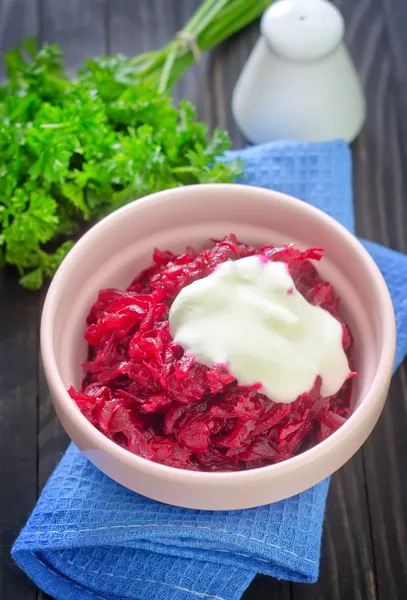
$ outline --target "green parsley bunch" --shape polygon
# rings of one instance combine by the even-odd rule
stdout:
[[[263,0],[205,0],[184,30],[162,50],[130,58],[118,55],[87,61],[75,80],[69,80],[64,73],[60,48],[56,46],[44,46],[38,52],[32,40],[27,40],[23,48],[6,53],[5,60],[8,82],[0,88],[0,247],[2,264],[8,263],[17,267],[23,287],[40,288],[45,278],[51,276],[73,244],[71,237],[88,220],[94,221],[128,202],[157,191],[193,183],[230,182],[242,171],[238,162],[224,163],[215,160],[231,145],[227,133],[217,129],[210,137],[206,125],[197,120],[194,107],[184,99],[177,107],[172,104],[168,91],[193,61],[196,48],[204,50],[217,43],[259,15],[270,2]]]

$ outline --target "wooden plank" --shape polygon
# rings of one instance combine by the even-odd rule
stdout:
[[[36,34],[38,29],[37,8],[36,3],[31,0],[1,0],[0,5],[0,57],[2,58],[4,52],[20,44],[26,36],[31,36]],[[1,59],[0,70],[0,81],[5,75],[3,66],[3,62]]]
[[[73,75],[77,68],[83,65],[84,59],[102,55],[106,53],[106,29],[105,25],[106,9],[105,0],[70,0],[66,2],[59,0],[40,0],[40,30],[42,42],[61,44],[64,55],[64,63],[69,74]]]
[[[0,496],[0,597],[5,600],[34,600],[36,596],[35,586],[13,563],[10,556],[10,548],[34,505],[37,493],[37,412],[36,351],[38,342],[37,295],[23,290],[18,285],[15,273],[2,270],[0,274],[0,291],[2,303],[0,314],[0,361],[2,366],[0,380],[0,479],[2,492]],[[25,37],[36,33],[38,25],[36,5],[32,0],[0,0],[0,57],[6,51],[20,44]],[[5,76],[2,62],[0,68],[0,80]]]
[[[234,36],[215,49],[210,55],[208,63],[203,71],[203,82],[199,90],[196,101],[201,118],[212,128],[219,127],[228,131],[233,143],[234,148],[244,147],[247,143],[237,127],[231,111],[231,103],[233,90],[238,77],[259,35],[259,22],[250,25],[242,32]]]
[[[405,365],[394,378],[386,407],[374,433],[365,446],[364,453],[366,463],[367,487],[369,496],[373,538],[376,562],[378,591],[381,598],[389,598],[396,600],[404,600],[407,596],[407,535],[406,510],[407,484],[405,476],[407,465],[407,439],[405,434],[407,422],[407,371]]]
[[[0,479],[1,483],[0,508],[0,597],[6,599],[20,599],[32,600],[36,597],[35,588],[22,572],[14,565],[10,556],[10,548],[35,504],[37,493],[37,384],[36,380],[37,362],[36,355],[38,342],[37,295],[21,289],[18,285],[16,274],[1,270],[0,276],[0,291],[1,299],[0,322],[0,362],[2,366],[0,380]]]
[[[68,3],[51,0],[42,0],[40,6],[41,35],[43,42],[60,44],[63,50],[65,63],[68,72],[72,73],[83,64],[85,58],[103,55],[106,51],[106,41],[105,18],[106,4],[104,0],[88,0],[84,3],[77,0],[72,0]],[[39,357],[39,370],[38,379],[40,404],[39,413],[39,433],[38,437],[39,449],[38,475],[40,489],[43,487],[50,473],[60,458],[62,452],[66,447],[68,440],[54,412]],[[45,299],[45,291],[41,297]]]
[[[106,19],[107,13],[105,0],[87,0],[83,3],[79,0],[71,0],[67,2],[51,0],[40,0],[41,38],[43,42],[61,44],[64,55],[64,63],[69,75],[74,75],[76,69],[83,65],[84,59],[104,55],[107,50]],[[39,448],[38,471],[38,478],[39,490],[43,487],[49,475],[59,460],[68,443],[68,439],[53,410],[49,393],[44,376],[41,363],[39,363],[38,383],[39,387],[39,423],[38,442]],[[38,590],[38,600],[50,600],[47,595]]]
[[[69,442],[69,438],[63,429],[56,415],[53,407],[51,398],[45,378],[40,354],[38,354],[38,395],[39,399],[38,414],[38,463],[37,467],[38,487],[38,496],[49,477],[61,458]],[[37,600],[52,600],[51,597],[40,590],[37,590]],[[43,303],[41,300],[41,307]]]
[[[175,10],[170,10],[165,0],[139,0],[135,3],[131,0],[109,0],[109,19],[107,24],[109,48],[112,53],[119,52],[130,56],[134,56],[142,52],[158,49],[168,43],[172,38],[183,26],[191,16],[199,4],[199,0],[179,0],[174,4]],[[190,100],[194,101],[193,97],[197,89],[197,75],[201,67],[194,67],[186,75],[174,91],[174,96],[177,100],[186,95]]]
[[[70,440],[56,416],[46,381],[40,355],[38,355],[39,370],[38,377],[39,408],[38,449],[38,488],[40,493],[53,470],[58,463]]]
[[[366,468],[366,473],[379,595],[397,600],[407,598],[407,556],[406,487],[403,481],[407,465],[405,429],[407,425],[407,397],[406,370],[405,365],[394,378],[386,407],[376,429],[363,450]],[[372,101],[366,129],[368,133],[374,132],[374,138],[362,140],[365,166],[367,177],[359,183],[361,203],[370,216],[360,224],[361,232],[386,245],[406,251],[407,227],[407,214],[405,204],[407,185],[406,173],[400,166],[405,164],[405,152],[400,124],[405,118],[396,95],[394,64],[388,43],[382,45],[376,54],[380,61],[375,60],[367,84],[368,90],[377,85],[377,91]]]
[[[322,543],[322,554],[319,580],[315,585],[293,584],[293,600],[302,600],[377,600],[374,559],[371,540],[367,498],[364,483],[364,466],[360,451],[338,472],[333,476],[328,496]]]
[[[105,54],[106,50],[106,30],[105,26],[106,4],[104,0],[88,0],[84,3],[78,0],[71,0],[67,3],[61,1],[47,0],[42,0],[40,6],[41,36],[43,42],[60,44],[63,48],[65,65],[68,72],[72,73],[83,64],[84,59]],[[39,452],[38,470],[39,488],[43,487],[49,475],[59,460],[63,451],[67,447],[68,439],[54,412],[39,356],[39,369],[38,380],[40,401],[39,406],[39,432],[38,436]],[[44,292],[41,298],[46,298]]]
[[[170,7],[168,1],[162,0],[139,0],[135,2],[131,0],[109,0],[109,21],[107,25],[110,49],[113,54],[119,52],[126,55],[134,56],[142,52],[157,49],[165,45],[182,26],[184,21],[191,15],[200,0],[179,0]]]
[[[399,0],[381,0],[386,27],[388,34],[389,43],[392,55],[398,91],[398,96],[401,96],[400,100],[405,101],[407,96],[407,38],[405,34],[405,26],[407,22],[407,3]]]
[[[279,581],[270,577],[258,575],[243,595],[241,600],[291,600],[291,588],[289,583],[284,581]]]
[[[407,597],[407,531],[406,508],[407,488],[404,474],[407,468],[407,442],[405,434],[407,422],[407,371],[405,363],[394,378],[386,407],[375,431],[364,448],[373,537],[376,558],[378,589],[382,596],[401,600]],[[393,39],[401,36],[400,21],[394,20],[405,9],[401,5],[391,20],[388,12],[384,14],[387,37],[387,46],[380,50],[383,66],[378,69],[376,64],[372,78],[377,77],[379,93],[372,109],[368,126],[376,131],[375,142],[375,152],[371,152],[371,172],[375,173],[373,195],[369,194],[364,203],[373,202],[377,206],[376,213],[379,217],[373,226],[375,238],[380,242],[407,252],[407,210],[405,201],[407,190],[407,174],[404,168],[407,154],[404,135],[407,131],[407,119],[404,102],[406,98],[407,79],[400,69],[400,59]]]
[[[403,168],[406,163],[406,150],[403,135],[407,130],[403,89],[407,84],[406,72],[399,69],[401,56],[397,56],[394,40],[403,37],[405,44],[403,13],[406,4],[393,2],[394,12],[391,20],[388,9],[390,2],[384,1],[387,11],[383,11],[383,3],[366,0],[356,3],[345,1],[348,17],[357,16],[348,32],[349,42],[365,86],[368,103],[368,115],[364,131],[354,146],[356,215],[358,231],[361,235],[406,252],[407,248],[407,214],[405,200],[407,189],[407,174]],[[407,453],[405,431],[407,423],[407,379],[405,365],[393,380],[388,401],[378,425],[362,451],[364,464],[376,576],[378,598],[403,599],[407,597],[407,560],[406,509],[407,487],[403,478],[407,468]]]

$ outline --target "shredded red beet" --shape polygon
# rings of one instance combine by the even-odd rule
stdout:
[[[101,290],[88,316],[85,337],[89,345],[88,361],[83,364],[85,374],[81,391],[70,388],[69,393],[88,420],[110,439],[139,456],[174,467],[194,470],[225,471],[256,468],[285,460],[325,439],[341,426],[349,415],[352,383],[350,378],[335,396],[321,397],[321,378],[317,377],[312,389],[298,397],[293,403],[279,404],[261,393],[258,387],[240,386],[224,366],[206,367],[185,354],[182,348],[173,341],[169,331],[168,314],[173,300],[183,287],[211,273],[220,263],[257,254],[267,260],[285,262],[298,289],[311,304],[321,306],[342,322],[343,330],[343,347],[349,357],[352,341],[350,330],[341,320],[337,312],[339,300],[331,285],[322,279],[310,260],[319,261],[322,255],[320,248],[301,251],[293,244],[276,247],[267,244],[258,250],[238,242],[235,235],[231,234],[199,253],[189,247],[184,254],[177,256],[168,251],[154,250],[154,265],[142,272],[125,291],[110,289]]]

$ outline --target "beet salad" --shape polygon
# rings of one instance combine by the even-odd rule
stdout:
[[[233,233],[200,252],[188,247],[181,255],[154,249],[152,266],[138,274],[126,290],[102,289],[88,315],[85,336],[89,348],[81,390],[70,387],[69,393],[88,420],[107,437],[127,450],[146,459],[174,467],[200,471],[234,471],[261,467],[285,460],[309,448],[328,437],[344,423],[350,412],[353,373],[351,357],[352,334],[338,313],[339,299],[330,283],[322,279],[314,264],[322,258],[323,250],[314,248],[302,251],[292,243],[277,247],[269,244],[257,249],[239,242]]]

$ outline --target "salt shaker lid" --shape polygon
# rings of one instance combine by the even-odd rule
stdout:
[[[261,31],[270,49],[286,59],[301,61],[314,60],[332,52],[342,39],[344,34],[344,20],[338,9],[332,4],[326,0],[279,0],[271,5],[269,9],[264,13],[261,23]]]

